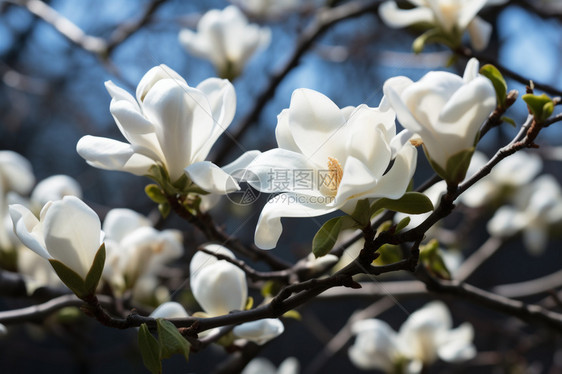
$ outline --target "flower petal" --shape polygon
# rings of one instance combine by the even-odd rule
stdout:
[[[190,179],[198,186],[209,193],[216,194],[225,194],[239,190],[240,188],[234,178],[220,168],[216,165],[209,161],[201,161],[190,165],[185,168],[185,172],[189,175]]]
[[[379,6],[379,15],[387,26],[394,28],[402,28],[417,23],[425,22],[430,23],[434,23],[434,16],[432,11],[426,7],[418,7],[407,10],[398,8],[395,1],[387,1]]]
[[[11,151],[0,151],[0,178],[4,187],[8,193],[11,190],[23,195],[27,194],[32,188],[35,183],[35,178],[33,174],[31,163],[26,158],[15,152]]]
[[[155,161],[145,156],[136,153],[130,144],[125,143],[111,139],[87,135],[81,138],[77,144],[76,152],[92,166],[103,169],[110,170],[126,171],[138,175],[143,175],[147,174],[150,167],[155,164]]]
[[[386,322],[376,319],[369,319],[356,322],[351,327],[352,333],[357,335],[356,340],[348,352],[350,359],[354,365],[365,370],[379,369],[389,373],[394,367],[396,360],[400,358],[400,349],[396,333]]]
[[[467,29],[469,34],[472,47],[477,51],[481,51],[485,49],[488,44],[493,30],[492,25],[485,21],[479,17],[475,17],[468,25]]]
[[[474,336],[474,329],[470,323],[464,323],[457,328],[449,331],[445,335],[444,333],[439,345],[438,352],[438,357],[447,362],[462,362],[474,358],[476,354],[476,349],[472,343]]]
[[[337,208],[327,206],[326,203],[331,202],[331,198],[322,196],[317,197],[303,195],[292,193],[282,193],[271,198],[265,205],[261,213],[256,227],[255,236],[255,245],[262,249],[271,249],[275,247],[282,232],[281,217],[314,217],[327,214],[337,210]]]
[[[53,258],[63,263],[85,279],[86,275],[90,268],[101,243],[100,237],[101,229],[101,224],[99,218],[95,212],[77,197],[71,196],[65,196],[64,199],[53,202],[45,213],[43,224],[43,230],[45,238],[45,244]]]
[[[269,318],[245,323],[234,327],[233,332],[238,337],[252,341],[257,344],[262,345],[280,335],[284,332],[284,325],[278,318]]]
[[[22,205],[18,204],[9,205],[9,211],[13,224],[15,233],[22,243],[29,248],[42,257],[46,259],[52,258],[46,248],[43,236],[42,225],[40,222],[31,211]]]
[[[125,237],[141,227],[147,227],[151,225],[149,220],[147,218],[133,210],[121,208],[116,208],[110,210],[105,216],[103,224],[103,231],[105,232],[106,238],[120,243]]]
[[[153,318],[185,318],[190,316],[182,305],[176,302],[165,302],[157,307],[149,316]]]

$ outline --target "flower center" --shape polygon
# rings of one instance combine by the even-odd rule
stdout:
[[[332,157],[328,157],[328,168],[327,173],[324,174],[320,185],[320,192],[327,196],[336,196],[343,174],[343,170],[338,160]]]

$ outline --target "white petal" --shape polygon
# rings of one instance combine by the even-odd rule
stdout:
[[[479,61],[475,58],[471,58],[467,63],[465,70],[463,74],[463,80],[466,84],[467,83],[473,80],[479,76]]]
[[[82,157],[92,166],[102,169],[124,171],[132,173],[136,175],[146,175],[150,167],[155,164],[155,161],[145,156],[136,153],[130,144],[125,143],[111,139],[87,135],[81,138],[77,144],[77,152]]]
[[[194,156],[194,160],[201,161],[206,158],[210,150],[218,138],[228,127],[231,123],[235,113],[236,107],[236,96],[234,87],[227,79],[209,78],[199,84],[197,87],[206,97],[210,106],[213,122],[208,124],[213,126],[206,140],[202,143]],[[201,130],[197,130],[197,124],[194,124],[196,132]]]
[[[351,156],[347,158],[343,171],[343,175],[334,203],[335,206],[343,206],[347,200],[353,200],[362,198],[365,192],[373,188],[378,181],[379,175],[374,175],[365,164]]]
[[[165,64],[161,64],[150,69],[143,77],[139,83],[137,87],[136,94],[137,101],[142,104],[148,92],[152,89],[155,84],[161,80],[168,79],[175,80],[181,85],[186,85],[185,80],[176,72]]]
[[[487,228],[488,231],[491,235],[503,238],[510,237],[522,229],[525,225],[527,221],[523,215],[510,206],[501,206],[496,212],[492,218],[488,221]]]
[[[330,213],[336,210],[337,208],[327,206],[326,204],[331,202],[331,198],[320,196],[316,199],[312,196],[308,196],[291,193],[285,193],[274,196],[266,203],[261,213],[256,227],[255,238],[255,244],[262,249],[271,249],[275,247],[282,232],[281,217],[314,217]]]
[[[233,332],[237,337],[249,340],[261,345],[271,340],[280,335],[284,332],[284,324],[278,319],[271,318],[269,319],[265,319],[244,323],[233,328]]]
[[[257,357],[248,363],[248,364],[244,369],[241,374],[278,374],[276,369],[274,365],[270,361],[265,358]],[[292,374],[298,374],[296,373],[289,373]]]
[[[548,228],[544,225],[537,224],[533,224],[526,227],[523,231],[523,239],[526,247],[531,255],[539,255],[543,254],[547,246],[548,242]]]
[[[242,172],[246,171],[248,167],[255,159],[255,158],[261,154],[261,152],[257,150],[250,150],[252,151],[247,151],[235,160],[232,162],[222,167],[225,172],[236,177]],[[233,174],[238,174],[234,175]]]
[[[400,355],[400,351],[397,339],[396,333],[386,322],[376,319],[360,320],[352,325],[352,333],[357,335],[356,340],[348,352],[350,359],[354,365],[364,370],[377,369],[390,372]]]
[[[225,261],[219,261],[214,264],[202,267],[196,277],[197,281],[192,287],[192,291],[195,298],[204,311],[212,316],[216,316],[228,314],[231,310],[242,310],[246,304],[247,294],[247,287],[245,273],[238,267]]]
[[[150,226],[150,220],[142,215],[130,209],[116,208],[110,210],[105,216],[103,224],[103,230],[105,233],[107,238],[120,243],[125,237],[141,227]]]
[[[407,10],[398,8],[396,2],[392,1],[387,1],[379,6],[379,15],[387,26],[395,28],[402,28],[417,23],[425,22],[432,23],[434,22],[434,16],[431,10],[425,7],[419,7]]]
[[[298,153],[301,153],[301,151],[297,144],[296,144],[290,129],[289,121],[290,113],[289,109],[283,109],[277,117],[277,124],[275,134],[278,146],[280,148]]]
[[[207,266],[215,264],[218,261],[216,257],[200,251],[197,251],[192,258],[190,264],[190,281],[193,286],[194,280],[201,269]],[[234,259],[235,257],[233,253],[225,247],[217,244],[208,244],[204,246],[204,248],[214,253],[220,254]]]
[[[32,193],[30,199],[35,205],[41,208],[50,200],[57,200],[67,195],[73,195],[81,199],[82,190],[77,181],[72,177],[65,175],[54,175],[43,180],[37,184]]]
[[[457,26],[458,26],[460,30],[464,30],[469,24],[476,16],[479,11],[486,5],[487,0],[470,0],[463,3],[462,11],[460,12]]]
[[[190,316],[186,311],[184,307],[180,304],[176,302],[167,302],[158,306],[149,316],[153,318],[185,318]]]
[[[96,213],[81,200],[73,196],[65,196],[63,199],[53,202],[45,214],[43,231],[45,236],[45,244],[53,258],[63,263],[85,279],[85,277],[91,266],[96,253],[100,246],[101,223]]]
[[[449,362],[462,362],[473,358],[476,354],[476,350],[472,342],[474,335],[474,331],[472,325],[469,323],[464,323],[457,328],[449,331],[445,334],[443,334],[443,338],[440,342],[440,345],[438,349],[438,356],[443,360]]]
[[[13,224],[15,233],[23,244],[45,259],[49,259],[52,258],[46,248],[43,236],[42,225],[40,222],[31,211],[22,205],[19,204],[9,205],[9,211]]]
[[[485,49],[488,44],[493,30],[492,25],[485,21],[479,17],[475,17],[468,25],[467,29],[469,33],[472,47],[477,51],[481,51]]]
[[[201,161],[190,165],[184,169],[194,183],[207,192],[214,194],[225,194],[239,190],[239,186],[232,176],[228,174],[216,165],[209,161]]]

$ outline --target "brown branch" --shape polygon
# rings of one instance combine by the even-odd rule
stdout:
[[[381,0],[366,1],[360,0],[344,4],[335,8],[325,8],[320,10],[314,20],[303,32],[292,55],[281,69],[271,75],[268,85],[263,91],[255,100],[255,104],[249,113],[241,122],[229,138],[235,141],[240,139],[244,134],[253,124],[257,122],[265,106],[274,95],[277,88],[290,71],[295,68],[299,64],[302,57],[319,37],[332,26],[341,21],[359,16],[368,12],[376,10]],[[234,142],[230,141],[217,151],[217,155],[215,162],[220,165],[226,158]]]

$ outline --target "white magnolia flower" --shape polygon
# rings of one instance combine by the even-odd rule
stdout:
[[[496,94],[491,81],[478,73],[479,62],[475,59],[471,59],[467,65],[463,77],[449,72],[438,71],[428,73],[418,81],[414,82],[407,77],[401,76],[388,79],[385,83],[383,89],[385,98],[380,106],[386,108],[391,107],[396,113],[397,119],[407,130],[404,136],[416,134],[421,138],[427,156],[442,177],[457,179],[451,182],[458,182],[463,179],[468,165],[468,159],[463,171],[457,171],[460,175],[444,175],[449,169],[447,163],[450,158],[463,152],[470,152],[476,143],[480,127],[496,107]]]
[[[300,369],[300,365],[298,360],[294,357],[289,357],[284,360],[277,369],[268,359],[261,357],[257,357],[248,363],[248,364],[244,369],[241,374],[298,374]]]
[[[472,343],[474,331],[470,323],[464,323],[455,329],[452,329],[452,319],[446,306],[441,302],[432,302],[410,315],[397,334],[385,321],[374,319],[369,319],[356,322],[352,326],[352,332],[358,336],[349,351],[350,360],[358,367],[367,370],[377,369],[390,373],[396,373],[398,368],[402,373],[419,373],[424,366],[430,365],[439,359],[449,362],[459,362],[471,359],[475,356],[476,352]]]
[[[213,316],[225,315],[234,310],[243,310],[246,304],[248,295],[247,283],[245,273],[238,267],[224,260],[219,260],[215,257],[203,252],[196,252],[190,263],[190,281],[191,289],[195,298],[199,304],[208,315]],[[208,244],[205,248],[216,253],[235,258],[231,251],[217,244]]]
[[[182,305],[176,302],[165,302],[157,307],[149,316],[153,318],[186,318],[190,316]]]
[[[58,200],[65,196],[70,195],[82,198],[82,189],[78,182],[72,177],[65,175],[53,175],[43,180],[36,185],[31,194],[30,199],[30,204],[34,210],[38,211],[49,201]]]
[[[398,8],[395,1],[387,1],[379,6],[379,13],[382,19],[389,27],[400,28],[415,24],[426,23],[433,25],[438,28],[459,43],[464,31],[468,31],[473,48],[477,50],[483,50],[488,44],[492,30],[492,26],[481,18],[477,16],[478,12],[487,5],[499,5],[508,1],[506,0],[409,0],[416,7],[407,10]]]
[[[311,217],[323,215],[340,209],[348,213],[352,212],[358,200],[383,197],[397,199],[403,195],[415,170],[417,152],[410,143],[400,144],[395,132],[394,112],[390,111],[383,112],[366,106],[339,108],[327,97],[315,91],[307,89],[294,90],[289,108],[282,111],[278,117],[276,136],[279,148],[262,153],[249,165],[248,170],[259,178],[259,183],[249,181],[255,188],[263,192],[283,192],[269,201],[263,209],[256,228],[255,241],[257,246],[264,249],[274,248],[282,232],[281,217]],[[392,167],[387,171],[393,159]]]
[[[490,234],[499,237],[511,237],[522,230],[524,243],[531,254],[539,255],[543,253],[547,244],[549,231],[552,226],[562,222],[562,191],[556,179],[550,175],[542,175],[531,184],[520,190],[514,199],[514,206],[504,206],[499,209],[488,223],[487,227]]]
[[[542,160],[537,154],[520,151],[504,159],[493,168],[491,172],[463,193],[459,198],[462,203],[470,207],[475,208],[485,206],[495,201],[500,198],[503,200],[516,193],[520,188],[529,184],[538,174],[542,168]],[[475,173],[489,161],[483,153],[476,151],[473,156],[467,174],[471,175]]]
[[[245,323],[234,327],[233,332],[236,337],[252,341],[257,344],[262,345],[280,335],[284,332],[284,325],[279,319],[273,318],[263,319]]]
[[[153,228],[147,218],[132,210],[126,209],[111,209],[106,216],[103,225],[103,229],[106,235],[105,240],[107,255],[106,265],[103,276],[111,284],[115,291],[122,291],[135,287],[138,280],[144,277],[156,277],[166,264],[182,256],[183,252],[182,236],[180,231],[171,229],[160,231]]]
[[[186,173],[195,184],[208,192],[222,194],[239,189],[230,176],[213,163],[205,160],[214,143],[230,124],[235,113],[236,99],[234,88],[230,82],[215,78],[206,79],[196,87],[190,87],[181,76],[164,64],[153,68],[147,72],[138,85],[135,98],[127,92],[110,81],[106,82],[106,87],[112,97],[110,110],[121,132],[129,143],[101,137],[85,136],[77,143],[77,151],[92,166],[104,169],[125,171],[138,175],[148,175],[154,165],[164,168],[168,174],[172,183],[176,182]]]
[[[10,213],[16,234],[23,244],[45,259],[52,259],[57,260],[75,272],[84,280],[93,263],[94,258],[102,242],[103,235],[99,218],[95,212],[83,202],[75,196],[65,196],[63,199],[47,203],[41,211],[39,220],[29,209],[20,204],[10,205]]]
[[[235,6],[229,6],[222,10],[213,9],[204,14],[197,25],[197,33],[187,29],[180,30],[179,41],[187,51],[195,56],[207,59],[212,62],[219,76],[232,79],[238,76],[242,71],[247,61],[259,48],[263,48],[270,43],[270,30],[265,27],[260,27],[255,24],[249,24],[247,19],[241,11]]]

